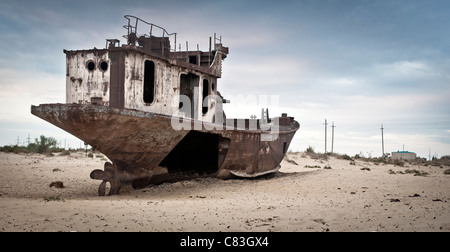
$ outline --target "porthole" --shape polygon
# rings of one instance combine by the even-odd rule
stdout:
[[[104,71],[108,70],[108,63],[106,61],[102,61],[100,64],[100,68],[103,72]]]
[[[95,63],[93,61],[89,61],[86,66],[87,66],[87,67],[89,71],[93,71],[95,68]]]

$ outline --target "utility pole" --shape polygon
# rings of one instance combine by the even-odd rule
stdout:
[[[381,128],[382,140],[382,156],[383,158],[385,154],[384,149],[384,131],[383,133],[384,127],[383,129],[383,124],[381,124]]]
[[[30,134],[28,134],[27,143],[27,147],[29,145],[31,141]]]
[[[332,123],[332,127],[331,125],[332,129],[332,142],[331,153],[333,153],[334,147],[334,129],[336,126],[334,124],[334,120]]]
[[[325,124],[324,122],[325,128],[325,155],[327,155],[327,126],[328,124],[326,118],[325,120]]]
[[[16,144],[18,147],[20,143],[20,139],[18,135]]]

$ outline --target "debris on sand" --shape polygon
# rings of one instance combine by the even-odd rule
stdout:
[[[60,189],[65,188],[62,181],[56,181],[49,184],[50,189],[51,187],[60,188]]]

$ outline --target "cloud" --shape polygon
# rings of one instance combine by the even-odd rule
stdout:
[[[224,79],[232,85],[239,86],[239,91],[250,90],[257,93],[262,91],[259,90],[265,90],[269,87],[272,91],[277,89],[281,89],[287,86],[291,86],[298,82],[298,78],[306,70],[306,66],[301,61],[287,57],[285,58],[279,57],[272,55],[264,55],[262,56],[255,56],[249,59],[239,57],[235,59],[226,60],[224,67]]]
[[[373,66],[372,71],[378,73],[388,81],[412,81],[417,82],[422,81],[439,76],[439,72],[427,63],[419,61],[397,61],[392,63],[382,64],[378,64]]]
[[[394,72],[397,72],[401,74],[408,75],[418,76],[427,75],[430,71],[430,67],[429,67],[425,64],[421,62],[411,61],[401,61],[399,62],[395,62],[392,66]]]
[[[43,72],[26,72],[10,69],[0,69],[0,87],[2,91],[0,94],[0,118],[1,122],[25,122],[31,118],[30,108],[32,104],[37,105],[43,103],[65,103],[65,76],[54,75]]]
[[[342,87],[349,87],[355,85],[355,81],[350,79],[345,78],[342,78],[334,80],[333,79],[332,83],[337,86]]]

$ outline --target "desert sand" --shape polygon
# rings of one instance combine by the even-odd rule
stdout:
[[[22,154],[0,153],[0,231],[7,231],[202,231],[241,231],[248,232],[311,231],[315,232],[328,231],[334,232],[351,231],[363,232],[378,231],[450,231],[450,176],[442,172],[450,167],[407,165],[403,167],[356,160],[352,165],[350,161],[332,157],[327,160],[311,158],[303,153],[289,153],[277,174],[257,179],[237,179],[223,180],[212,178],[205,178],[153,186],[140,190],[134,190],[130,187],[123,187],[119,196],[97,197],[98,181],[88,178],[93,169],[101,169],[105,161],[100,153],[91,158],[80,152],[65,156],[57,154],[51,157],[38,154]],[[408,168],[427,172],[428,176],[416,176],[404,173]],[[54,181],[63,181],[64,188],[48,187]]]

